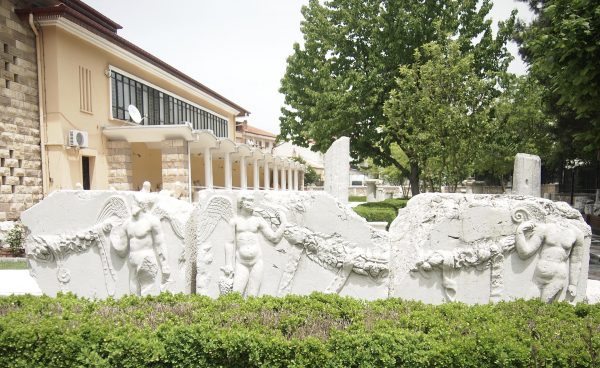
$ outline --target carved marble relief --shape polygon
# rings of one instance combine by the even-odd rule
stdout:
[[[133,194],[133,200],[131,206],[131,216],[119,230],[120,240],[112,244],[118,255],[122,257],[128,257],[130,285],[130,292],[137,295],[147,295],[151,293],[160,271],[161,277],[161,291],[166,290],[168,284],[172,282],[170,269],[168,263],[168,255],[164,242],[164,238],[160,218],[151,212],[154,204],[154,197],[143,192]]]
[[[566,221],[559,221],[547,220],[549,214],[547,210],[553,210],[552,206],[544,208],[534,205],[520,207],[514,210],[512,218],[514,222],[518,224],[515,234],[516,251],[520,258],[526,259],[539,254],[534,274],[533,281],[539,289],[539,299],[548,303],[558,299],[562,291],[566,288],[568,300],[573,300],[576,296],[583,255],[584,233],[576,226]]]
[[[424,278],[429,278],[428,272],[437,269],[441,272],[443,290],[447,301],[454,301],[458,286],[453,276],[456,271],[465,268],[475,268],[480,271],[485,269],[490,268],[490,301],[498,301],[502,298],[503,283],[503,264],[505,255],[514,250],[514,235],[493,239],[483,239],[469,244],[465,244],[465,247],[458,247],[451,250],[436,250],[428,254],[416,263],[411,272],[419,272]]]
[[[279,290],[279,295],[284,295],[290,291],[291,283],[301,257],[304,253],[312,261],[327,269],[334,271],[337,277],[326,287],[325,292],[339,293],[344,286],[351,272],[377,280],[384,279],[389,273],[389,252],[385,249],[366,249],[346,240],[336,233],[327,235],[314,232],[309,229],[290,224],[284,233],[286,240],[296,248],[286,265],[284,274]]]

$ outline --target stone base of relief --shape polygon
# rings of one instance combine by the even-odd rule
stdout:
[[[324,192],[249,191],[202,191],[198,203],[192,205],[168,196],[152,193],[103,191],[67,191],[55,193],[23,214],[22,220],[29,230],[26,247],[32,271],[44,293],[52,295],[59,291],[71,291],[81,296],[102,298],[127,294],[154,294],[162,291],[196,293],[214,297],[234,291],[246,296],[265,295],[307,294],[316,291],[368,299],[398,297],[436,303],[451,301],[478,303],[519,298],[540,298],[544,300],[582,300],[585,294],[591,232],[578,213],[565,204],[532,197],[452,194],[424,194],[414,197],[400,213],[388,232],[375,230],[351,210]]]

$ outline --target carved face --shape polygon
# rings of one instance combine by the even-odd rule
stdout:
[[[254,208],[254,198],[250,196],[241,196],[239,200],[238,205],[239,209],[240,209],[247,212],[253,212]]]
[[[131,211],[133,216],[137,216],[139,215],[141,211],[141,207],[138,203],[137,201],[133,201],[131,208]]]

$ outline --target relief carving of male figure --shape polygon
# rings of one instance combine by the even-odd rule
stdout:
[[[263,254],[259,240],[259,232],[274,245],[281,241],[286,225],[286,219],[283,213],[279,213],[281,224],[274,232],[265,219],[254,214],[254,196],[242,193],[238,201],[238,215],[231,220],[230,224],[234,230],[234,242],[225,244],[226,265],[223,269],[225,275],[230,277],[233,272],[233,290],[247,296],[255,296],[259,293],[264,271]]]
[[[548,303],[557,300],[563,290],[567,288],[568,297],[572,299],[576,296],[582,261],[584,244],[584,235],[581,230],[567,222],[551,221],[547,222],[527,220],[518,225],[515,236],[515,247],[520,259],[526,259],[532,257],[539,251],[539,256],[534,273],[534,282],[540,291],[540,299]]]
[[[162,289],[170,279],[170,271],[167,259],[167,252],[164,242],[160,219],[149,212],[152,205],[152,198],[142,193],[135,193],[131,208],[131,218],[124,223],[120,236],[120,241],[112,245],[118,255],[122,257],[129,255],[128,261],[130,268],[130,292],[139,295],[148,295],[153,289],[160,265],[162,277]]]

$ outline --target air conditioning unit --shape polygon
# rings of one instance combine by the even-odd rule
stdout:
[[[71,147],[85,148],[89,146],[89,141],[88,132],[84,131],[74,130],[70,130],[69,132],[68,141],[68,145]]]

